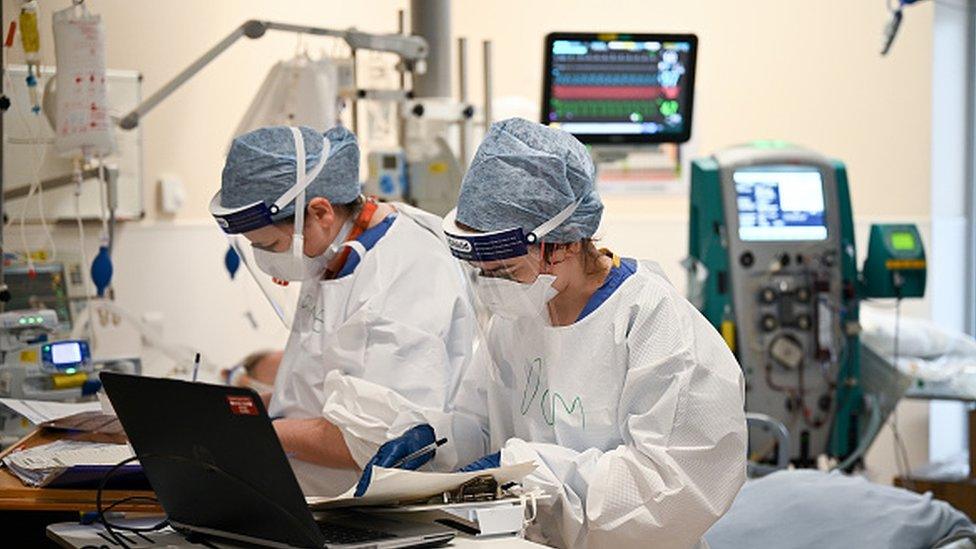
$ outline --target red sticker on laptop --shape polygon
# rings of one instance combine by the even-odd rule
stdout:
[[[258,408],[252,397],[248,396],[228,395],[226,396],[231,412],[235,415],[249,415],[254,416],[259,415]]]

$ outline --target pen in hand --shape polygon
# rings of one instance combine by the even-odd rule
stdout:
[[[443,445],[447,442],[447,438],[442,438],[411,453],[394,463],[390,468],[399,468],[408,462],[433,452],[439,447]]]

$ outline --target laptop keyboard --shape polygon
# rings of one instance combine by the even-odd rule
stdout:
[[[367,542],[393,538],[397,536],[390,533],[329,523],[318,523],[319,528],[328,544],[347,544]]]

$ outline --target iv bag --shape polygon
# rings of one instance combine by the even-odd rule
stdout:
[[[336,60],[328,58],[314,60],[300,56],[286,61],[279,61],[270,70],[234,134],[235,137],[261,127],[276,125],[307,126],[322,132],[336,125],[338,121],[339,83],[339,66]]]
[[[115,149],[114,128],[111,121],[107,96],[107,88],[104,28],[100,16],[91,14],[84,6],[77,8],[73,6],[53,14],[53,27],[57,68],[57,91],[55,103],[55,145],[61,156],[74,156],[80,154],[88,156],[111,154]]]

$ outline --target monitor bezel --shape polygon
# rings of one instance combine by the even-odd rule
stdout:
[[[552,77],[552,46],[555,41],[562,40],[604,41],[611,36],[624,36],[627,40],[640,41],[687,42],[691,45],[688,64],[687,91],[688,103],[686,113],[686,123],[681,133],[633,134],[572,134],[581,142],[587,144],[635,144],[686,143],[691,137],[695,97],[695,83],[698,43],[697,35],[689,33],[632,33],[622,32],[612,33],[580,32],[553,32],[546,35],[544,51],[544,71],[542,101],[540,115],[541,123],[548,126],[550,122],[547,115],[549,103],[551,99]]]

